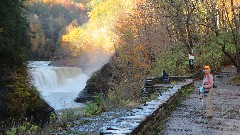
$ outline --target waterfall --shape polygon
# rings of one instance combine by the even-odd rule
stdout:
[[[32,82],[35,87],[39,90],[42,96],[50,105],[56,109],[62,109],[67,108],[78,107],[79,105],[80,104],[74,102],[74,100],[78,95],[79,92],[85,88],[86,82],[89,78],[87,75],[83,74],[80,68],[76,67],[57,67],[49,66],[47,65],[51,62],[47,61],[43,62],[44,61],[33,61],[29,63],[29,71],[32,77]]]
[[[33,81],[34,85],[40,90],[46,90],[50,91],[53,90],[53,91],[62,87],[67,84],[71,81],[75,79],[77,82],[77,77],[81,76],[81,70],[80,68],[72,67],[56,67],[58,68],[51,67],[45,68],[47,67],[41,67],[39,68],[34,68],[30,69],[31,74],[32,72]]]

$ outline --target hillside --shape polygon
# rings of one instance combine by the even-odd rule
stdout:
[[[75,28],[82,25],[88,21],[88,17],[87,12],[88,12],[85,6],[88,1],[85,0],[76,2],[77,1],[63,0],[54,1],[50,0],[30,0],[27,5],[27,12],[28,16],[27,18],[29,22],[31,35],[32,53],[32,60],[49,60],[59,55],[59,53],[64,54],[64,50],[60,47],[61,39],[62,35],[66,34]]]

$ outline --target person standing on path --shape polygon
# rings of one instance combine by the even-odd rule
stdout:
[[[210,66],[204,66],[204,70],[203,70],[205,74],[203,79],[203,83],[204,93],[206,93],[204,97],[205,109],[206,109],[205,112],[205,118],[212,118],[213,114],[212,103],[211,103],[213,92],[213,75],[211,73]]]

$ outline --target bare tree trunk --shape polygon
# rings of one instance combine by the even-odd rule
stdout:
[[[236,61],[237,65],[236,63],[237,72],[240,73],[240,28],[239,17],[238,19],[239,15],[239,10],[236,10],[240,8],[238,7],[233,7],[235,6],[233,2],[233,0],[231,0],[231,6],[233,17],[233,22],[235,25],[235,30],[233,31],[234,39],[235,39],[236,51],[235,58],[236,56]]]
[[[211,8],[213,8],[211,10],[212,18],[211,22],[212,20],[212,26],[214,33],[215,31],[216,36],[219,36],[219,28],[218,19],[218,15],[217,8],[218,10],[217,3],[217,2],[213,0],[210,0],[211,4]]]

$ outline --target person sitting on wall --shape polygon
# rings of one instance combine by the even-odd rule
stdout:
[[[169,81],[169,77],[168,73],[164,70],[163,71],[162,79],[163,83],[168,83]]]

